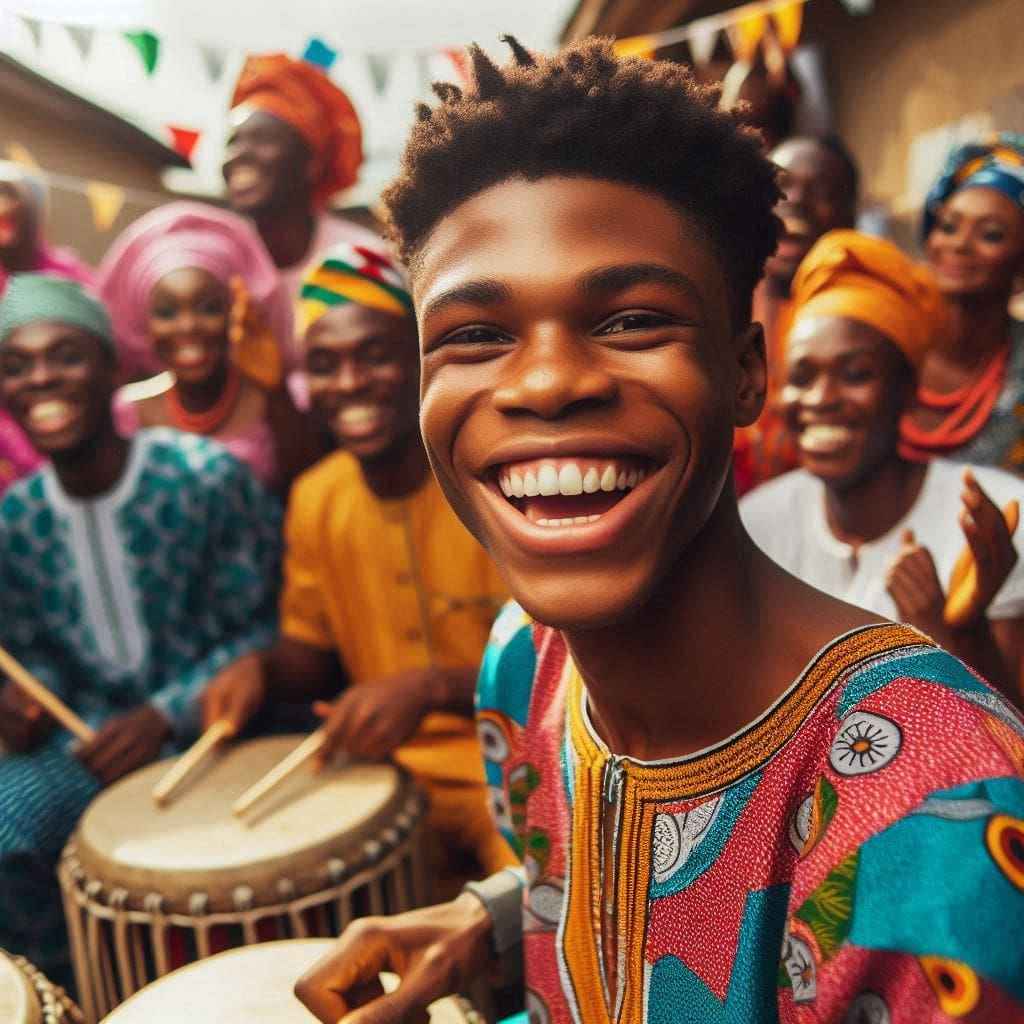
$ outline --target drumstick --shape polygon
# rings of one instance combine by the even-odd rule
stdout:
[[[181,755],[159,781],[152,791],[153,800],[159,805],[163,804],[169,797],[173,790],[191,774],[222,740],[231,735],[234,731],[232,724],[224,719],[219,719],[212,724],[188,750]]]
[[[90,742],[95,736],[95,731],[62,701],[29,672],[8,652],[0,645],[0,670],[7,675],[14,684],[41,706],[61,725],[83,742]]]
[[[254,805],[282,783],[299,769],[318,752],[323,744],[326,733],[325,727],[321,727],[309,736],[233,803],[231,812],[236,816],[241,817]]]

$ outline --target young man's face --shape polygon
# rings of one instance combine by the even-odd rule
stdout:
[[[110,422],[110,405],[114,384],[114,360],[98,339],[76,327],[58,322],[38,322],[15,329],[0,346],[0,399],[39,451],[51,457],[76,452],[92,441],[102,427]]]
[[[897,346],[875,329],[851,318],[830,316],[801,320],[790,336],[787,351],[786,381],[781,396],[787,426],[796,441],[803,467],[839,492],[858,486],[894,453],[898,438],[899,418],[913,392],[911,375]]]
[[[234,210],[251,215],[291,205],[300,200],[308,200],[311,157],[306,145],[291,127],[272,115],[263,111],[241,106],[232,111],[229,120],[229,135],[222,168],[229,204]]]
[[[349,303],[334,307],[313,323],[305,334],[304,347],[311,411],[330,432],[336,442],[363,461],[379,461],[399,452],[417,429],[419,367],[415,324],[412,319]]]
[[[506,181],[467,201],[439,224],[419,253],[415,285],[422,349],[421,428],[435,473],[454,509],[500,564],[515,597],[540,621],[565,628],[591,628],[627,619],[651,596],[710,517],[729,474],[734,424],[752,420],[760,409],[764,368],[755,330],[733,337],[726,279],[718,259],[671,205],[647,192],[603,181],[553,177],[534,182]]]

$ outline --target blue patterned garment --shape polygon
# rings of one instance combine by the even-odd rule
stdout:
[[[156,428],[134,436],[125,470],[113,489],[96,499],[79,500],[65,494],[51,465],[12,486],[0,501],[0,643],[93,727],[149,701],[171,722],[173,746],[180,748],[194,738],[198,725],[198,695],[216,673],[242,655],[266,647],[275,635],[280,556],[280,506],[243,464],[205,437]],[[63,927],[54,870],[61,849],[82,811],[100,787],[68,751],[69,735],[59,731],[29,755],[0,754],[0,946],[25,955],[50,975],[65,976]]]

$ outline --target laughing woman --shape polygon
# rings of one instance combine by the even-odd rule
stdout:
[[[196,203],[176,202],[152,211],[131,225],[112,246],[100,268],[100,291],[112,314],[123,366],[132,373],[164,371],[160,376],[122,389],[115,406],[119,431],[128,435],[141,427],[166,426],[215,437],[272,488],[284,488],[320,454],[315,433],[295,405],[289,391],[281,352],[291,345],[292,314],[272,263],[255,233],[238,216]]]
[[[921,367],[916,405],[902,422],[902,455],[920,462],[939,454],[955,461],[1000,466],[1024,476],[1024,324],[1010,317],[1008,307],[1012,292],[1024,271],[1024,134],[1003,133],[988,140],[961,146],[951,153],[942,174],[928,197],[924,222],[925,254],[949,306],[953,328],[930,349]]]

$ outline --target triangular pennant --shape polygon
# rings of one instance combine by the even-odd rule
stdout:
[[[80,26],[66,26],[67,30],[84,60],[88,57],[94,33],[93,29]]]
[[[332,67],[338,55],[337,51],[328,46],[324,41],[317,38],[311,38],[307,44],[302,56],[302,60],[328,71]]]
[[[771,15],[777,39],[785,54],[789,55],[798,45],[801,33],[803,14],[803,0],[797,0],[795,2],[774,10]]]
[[[29,150],[21,143],[17,141],[12,141],[7,144],[6,149],[7,158],[11,161],[25,167],[36,169],[40,169],[40,165]]]
[[[124,32],[124,36],[137,50],[142,60],[148,75],[152,75],[156,66],[159,55],[159,39],[150,32],[146,31],[138,32]]]
[[[741,18],[727,29],[732,47],[737,60],[752,61],[757,53],[758,47],[767,27],[767,15],[762,13],[755,13]]]
[[[698,67],[706,66],[711,60],[714,53],[719,34],[719,29],[713,26],[704,28],[694,25],[691,30],[688,40],[692,57]]]
[[[100,233],[108,232],[116,220],[124,205],[126,197],[125,189],[121,186],[95,181],[88,181],[85,187],[85,191],[91,210],[96,230]]]
[[[451,61],[455,68],[462,83],[468,83],[470,79],[469,77],[468,68],[465,51],[460,49],[453,48],[443,49],[442,53]]]
[[[225,52],[218,48],[203,44],[200,48],[201,55],[208,74],[212,83],[216,84],[222,77],[225,65]]]
[[[168,130],[172,137],[172,144],[174,149],[187,160],[191,161],[191,155],[200,137],[200,132],[190,129],[175,126],[167,125]]]
[[[40,47],[42,40],[42,27],[38,20],[25,16],[20,16],[20,20],[25,26],[31,35],[35,46]]]
[[[387,56],[376,54],[366,54],[366,62],[370,77],[377,95],[383,96],[390,76],[391,62]]]
[[[652,36],[635,36],[617,40],[613,43],[615,52],[621,56],[638,56],[652,58],[656,49],[656,38]]]

